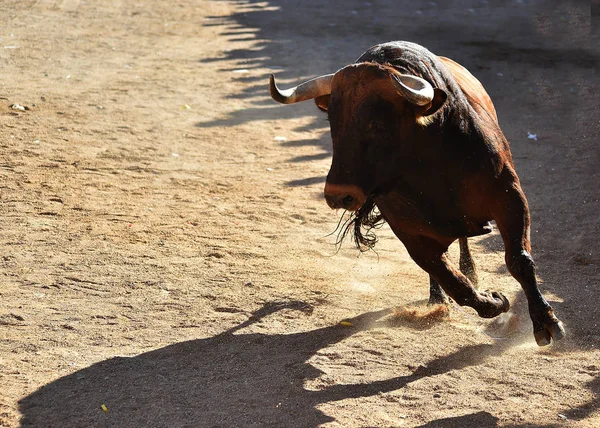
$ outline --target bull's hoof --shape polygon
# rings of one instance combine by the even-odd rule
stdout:
[[[546,346],[551,344],[552,340],[556,341],[560,340],[566,336],[566,334],[562,322],[555,317],[551,311],[547,320],[540,325],[534,327],[534,335],[536,342],[539,346]]]
[[[480,303],[476,309],[480,317],[485,318],[494,318],[502,313],[507,312],[510,308],[510,304],[508,300],[505,296],[498,292],[481,292],[480,295],[481,299]]]

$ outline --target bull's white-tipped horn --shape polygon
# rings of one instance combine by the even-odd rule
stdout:
[[[391,77],[395,87],[400,94],[407,99],[410,103],[422,106],[429,104],[433,100],[434,94],[434,90],[431,84],[427,81],[419,77],[409,75],[399,74],[392,74]]]
[[[283,104],[291,104],[315,98],[321,96],[331,94],[331,84],[334,74],[327,74],[310,80],[295,87],[285,90],[281,90],[276,86],[274,75],[270,75],[270,93],[272,98],[276,101]]]

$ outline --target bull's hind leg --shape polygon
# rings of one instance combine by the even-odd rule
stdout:
[[[430,305],[441,304],[447,304],[449,301],[447,295],[435,279],[431,275],[429,276],[430,282],[430,292],[428,304]]]
[[[530,254],[530,217],[527,202],[523,193],[518,184],[518,179],[511,174],[506,174],[505,179],[507,183],[505,190],[500,192],[502,196],[494,210],[493,215],[503,239],[505,248],[505,258],[508,269],[511,274],[521,285],[528,302],[530,316],[532,320],[535,339],[538,345],[543,346],[551,343],[551,339],[558,340],[564,338],[565,332],[561,322],[554,314],[553,309],[542,295],[539,289],[535,272],[535,264]]]
[[[507,299],[499,293],[480,292],[474,288],[469,279],[458,270],[450,261],[446,253],[448,246],[430,238],[421,236],[415,237],[402,236],[402,240],[414,261],[422,268],[440,285],[444,292],[461,306],[469,306],[475,309],[480,316],[486,318],[492,318],[509,309],[509,304]]]
[[[478,284],[478,278],[475,265],[468,245],[468,241],[466,237],[459,239],[460,251],[459,267],[462,274],[468,278],[472,285],[476,287]],[[436,280],[430,275],[430,291],[429,304],[444,304],[449,302],[446,294]]]
[[[460,255],[459,264],[460,270],[471,282],[474,286],[478,286],[478,276],[476,271],[476,267],[471,254],[469,247],[467,237],[459,238],[460,251]]]

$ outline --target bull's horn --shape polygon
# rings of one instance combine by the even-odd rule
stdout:
[[[427,105],[433,100],[434,92],[432,85],[428,81],[416,76],[395,73],[391,75],[392,77],[392,81],[397,91],[411,103],[421,106]]]
[[[278,102],[284,104],[291,104],[315,98],[321,96],[331,94],[331,82],[334,74],[327,74],[310,80],[295,87],[285,90],[281,90],[276,86],[274,75],[270,75],[270,93],[273,99]]]

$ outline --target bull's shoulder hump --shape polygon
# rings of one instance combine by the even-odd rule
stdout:
[[[441,56],[438,57],[450,72],[467,98],[472,107],[479,113],[481,114],[483,109],[493,117],[496,122],[498,121],[496,112],[492,101],[488,94],[479,80],[475,77],[463,66],[449,58]]]

